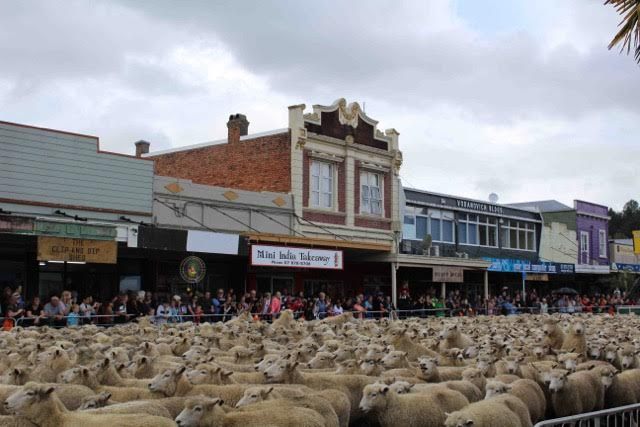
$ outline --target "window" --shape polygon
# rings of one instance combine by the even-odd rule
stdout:
[[[333,202],[334,188],[334,165],[330,163],[316,161],[312,161],[311,168],[310,197],[310,205],[314,207],[325,208],[332,208],[334,204]]]
[[[589,264],[589,244],[590,246],[589,237],[589,233],[585,231],[580,231],[580,264]]]
[[[607,246],[606,231],[601,229],[600,231],[599,229],[599,254],[600,258],[606,258],[607,254]]]
[[[460,214],[458,221],[459,244],[474,245],[492,247],[497,247],[497,218],[488,216],[471,214]]]
[[[503,248],[508,249],[536,251],[536,247],[535,224],[520,221],[506,220],[501,231],[501,243]]]
[[[405,207],[403,234],[404,239],[423,240],[426,235],[430,234],[433,242],[437,242],[454,243],[454,216],[453,212],[434,209],[427,209],[411,207]]]
[[[380,175],[372,172],[365,171],[361,173],[360,179],[361,189],[361,199],[360,212],[362,213],[376,215],[382,215],[382,203],[381,182],[382,180]]]

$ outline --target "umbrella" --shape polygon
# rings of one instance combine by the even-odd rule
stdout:
[[[578,293],[575,289],[567,287],[563,287],[552,292],[555,294],[570,295],[577,295]]]

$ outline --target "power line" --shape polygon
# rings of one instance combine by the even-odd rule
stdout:
[[[253,210],[253,211],[262,215],[274,222],[286,228],[291,231],[295,234],[296,233],[303,237],[307,237],[304,234],[279,221],[262,211],[260,210]]]
[[[309,220],[299,217],[298,215],[294,213],[294,215],[298,223],[302,225],[300,221],[303,220],[310,224],[323,230],[336,237],[345,241],[350,241],[350,240],[344,237],[333,232],[329,229],[313,222]]]

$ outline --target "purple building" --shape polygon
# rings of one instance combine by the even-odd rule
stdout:
[[[576,214],[576,231],[578,242],[578,262],[576,266],[576,272],[594,273],[599,272],[609,271],[608,235],[608,224],[609,220],[608,207],[584,201],[574,200],[574,207]]]

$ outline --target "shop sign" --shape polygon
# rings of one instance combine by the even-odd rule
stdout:
[[[202,259],[196,256],[188,256],[181,262],[180,267],[180,275],[183,280],[188,283],[195,284],[201,282],[204,278],[206,274],[206,265]]]
[[[79,239],[106,240],[115,240],[117,236],[117,231],[115,227],[109,226],[95,225],[63,222],[36,220],[35,228],[36,234],[41,235],[64,237]]]
[[[635,273],[640,273],[640,264],[634,264],[616,263],[612,263],[611,266],[611,270],[615,272],[619,272],[624,271]]]
[[[432,281],[439,283],[464,283],[464,273],[462,268],[457,267],[433,266],[433,274]]]
[[[291,268],[311,268],[341,270],[343,269],[343,252],[340,250],[324,250],[308,248],[286,247],[263,245],[253,245],[251,249],[251,265],[256,266],[286,267]]]
[[[640,255],[640,230],[636,231],[633,231],[632,233],[633,237],[633,241],[634,253]]]
[[[581,264],[577,264],[575,268],[576,273],[593,274],[610,274],[610,265],[599,265]]]
[[[499,272],[524,273],[537,273],[560,274],[573,274],[575,271],[574,264],[569,264],[546,262],[531,263],[530,261],[513,259],[493,258],[485,257],[481,259],[491,262],[491,266],[487,269],[490,271]]]
[[[504,212],[503,207],[484,203],[457,199],[456,202],[457,207],[471,210],[490,213],[497,214],[503,214]]]
[[[78,239],[42,236],[38,236],[37,250],[38,248],[37,259],[40,261],[61,261],[112,264],[117,264],[117,241],[111,241]]]
[[[525,277],[526,281],[539,281],[548,282],[549,280],[549,275],[546,273],[526,273]]]
[[[34,229],[34,222],[32,218],[21,217],[13,216],[0,216],[0,232],[14,233],[25,234],[32,234]]]

